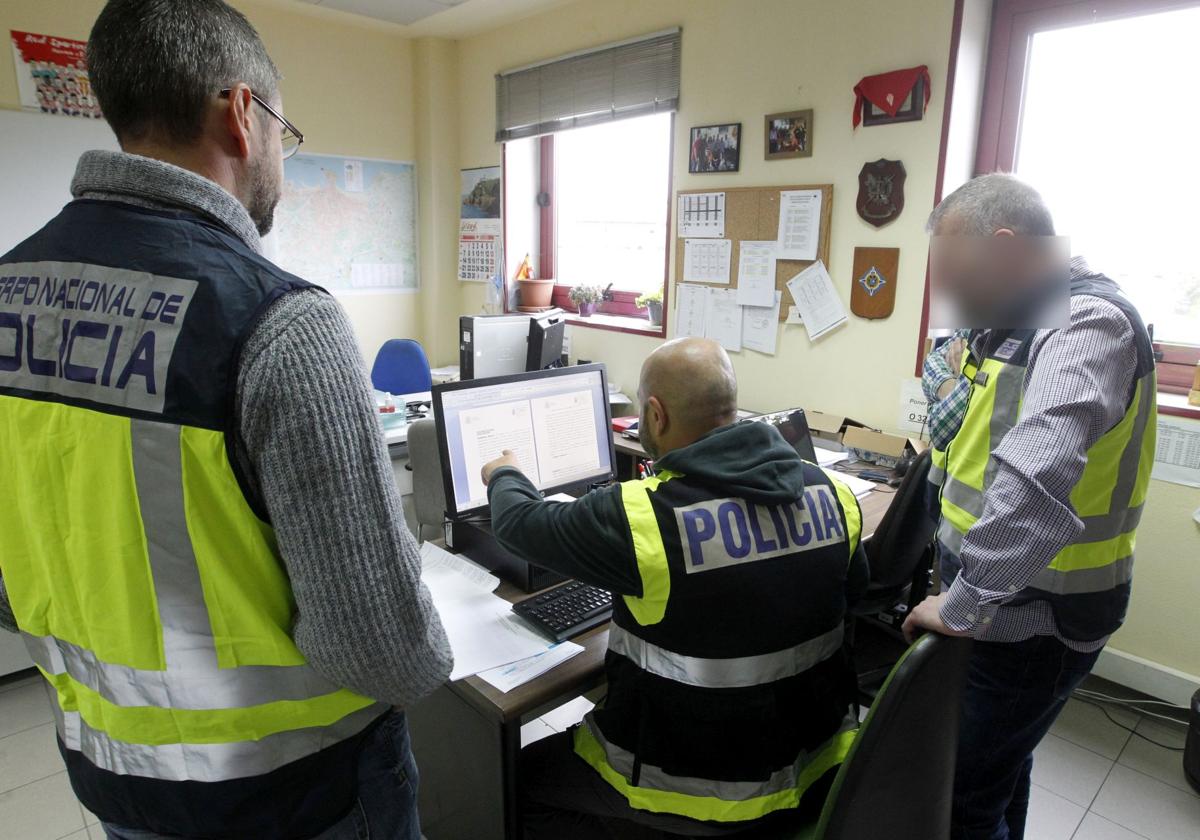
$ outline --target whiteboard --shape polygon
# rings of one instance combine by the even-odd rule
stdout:
[[[0,256],[44,226],[71,199],[70,184],[82,152],[92,149],[118,150],[118,143],[106,121],[0,109]]]

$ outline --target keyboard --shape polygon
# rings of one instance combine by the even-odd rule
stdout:
[[[570,581],[513,605],[514,612],[534,625],[537,629],[558,643],[611,620],[612,611],[612,595],[608,591],[575,581]]]

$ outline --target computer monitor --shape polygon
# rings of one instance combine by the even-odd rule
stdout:
[[[816,463],[817,459],[811,433],[804,410],[800,408],[796,408],[760,415],[751,419],[755,422],[764,422],[776,427],[784,438],[796,451],[799,456],[805,460]]]
[[[485,511],[489,502],[481,474],[482,466],[508,449],[515,453],[523,472],[541,492],[548,494],[615,478],[610,409],[604,365],[598,364],[553,369],[488,379],[445,383],[433,388],[434,411],[440,448],[448,514],[455,519]]]
[[[552,321],[548,319],[531,319],[528,334],[528,348],[526,362],[526,371],[537,371],[556,366],[560,363],[563,350],[566,323],[562,320]]]

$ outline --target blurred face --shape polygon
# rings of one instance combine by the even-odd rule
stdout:
[[[245,192],[247,210],[260,235],[266,235],[272,228],[275,209],[281,197],[284,172],[281,139],[282,124],[263,108],[256,107],[256,121],[260,129],[256,134],[251,154],[246,164],[247,188]],[[279,97],[275,97],[271,105],[282,113]]]
[[[1063,237],[1020,236],[1004,229],[991,236],[964,235],[938,230],[931,241],[931,326],[935,328],[1011,328],[1064,326],[1068,315],[1068,241]]]

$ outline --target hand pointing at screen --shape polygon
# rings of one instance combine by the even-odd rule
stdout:
[[[510,450],[504,449],[501,456],[487,463],[482,467],[481,474],[482,480],[485,485],[489,484],[492,474],[498,469],[502,467],[512,467],[519,470],[520,466],[519,462],[515,454]]]

